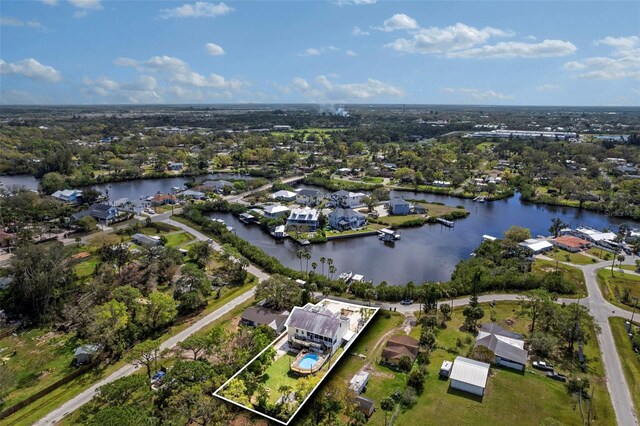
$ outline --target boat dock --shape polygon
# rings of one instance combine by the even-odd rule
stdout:
[[[378,231],[379,239],[386,242],[389,241],[397,241],[401,239],[401,234],[393,230],[388,228],[385,228]]]
[[[443,225],[449,227],[454,227],[455,223],[453,221],[447,220],[443,218],[437,218],[436,220]]]

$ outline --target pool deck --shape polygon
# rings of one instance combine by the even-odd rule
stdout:
[[[326,361],[326,357],[312,352],[304,351],[304,350],[299,352],[296,358],[291,365],[290,369],[297,374],[304,376],[315,373],[320,370]],[[314,355],[318,358],[315,362],[311,368],[303,368],[300,364],[303,359],[309,355]]]

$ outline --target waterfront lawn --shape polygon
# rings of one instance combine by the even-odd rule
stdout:
[[[562,272],[563,276],[571,281],[574,285],[576,289],[573,295],[563,295],[563,297],[570,297],[574,296],[576,297],[583,296],[588,294],[583,273],[580,269],[558,262],[541,259],[535,259],[535,260],[532,266],[532,273],[537,274],[542,274],[548,272],[553,272],[557,270]]]
[[[604,268],[599,270],[597,274],[600,287],[604,297],[611,302],[616,305],[627,309],[633,306],[633,298],[636,297],[640,299],[640,276],[630,274],[613,270],[613,276],[610,268]],[[624,296],[628,293],[628,297]]]
[[[335,230],[325,230],[325,234],[327,238],[331,237],[340,236],[353,235],[370,233],[371,232],[384,228],[384,226],[376,223],[369,223],[366,228],[362,229],[354,230],[339,231]]]
[[[572,253],[565,250],[553,249],[553,250],[546,252],[545,256],[564,262],[567,262],[579,265],[583,265],[590,264],[597,261],[594,259],[579,253]]]
[[[617,317],[610,317],[609,322],[615,342],[617,351],[623,370],[633,401],[635,407],[636,413],[640,413],[640,354],[635,353],[632,346],[625,327],[625,319]],[[640,324],[634,322],[637,328]]]
[[[591,247],[585,252],[593,256],[595,256],[603,260],[611,260],[612,258],[612,253],[609,252],[603,249],[594,247]]]
[[[184,232],[179,232],[181,233],[177,233],[165,235],[167,242],[165,246],[170,247],[177,247],[181,245],[194,240],[195,238],[194,236],[188,233]]]

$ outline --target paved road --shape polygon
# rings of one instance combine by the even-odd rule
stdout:
[[[64,417],[88,402],[95,396],[99,387],[116,380],[134,373],[138,368],[131,364],[128,364],[61,405],[39,421],[34,425],[54,425]],[[232,300],[223,306],[202,318],[184,330],[169,338],[160,345],[161,350],[173,348],[181,341],[203,328],[212,322],[219,319],[237,307],[251,298],[255,294],[255,289],[251,289]],[[181,223],[167,218],[161,221],[179,228],[194,235],[198,240],[203,241],[210,240],[207,236]],[[269,275],[250,264],[246,270],[259,278],[260,281],[268,279]],[[214,249],[219,250],[222,249],[216,242],[210,242]]]

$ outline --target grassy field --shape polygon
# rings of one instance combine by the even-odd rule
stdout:
[[[195,238],[194,236],[188,233],[184,232],[169,234],[164,237],[167,239],[166,247],[177,247],[181,245],[194,240]]]
[[[77,276],[81,279],[86,278],[92,275],[98,263],[98,259],[94,257],[91,257],[84,260],[80,263],[75,266],[74,270]]]
[[[640,276],[614,271],[612,277],[611,268],[604,268],[599,270],[597,274],[600,287],[604,297],[611,302],[616,305],[627,309],[633,306],[633,298],[636,297],[640,299]],[[627,301],[623,301],[626,290],[630,293]]]
[[[93,384],[126,365],[126,361],[122,360],[113,364],[97,368],[81,376],[5,419],[0,424],[16,426],[30,425],[66,401],[72,398]],[[236,297],[252,288],[256,282],[251,282],[243,286],[230,288],[224,287],[220,298],[216,300],[211,300],[206,308],[195,316],[188,318],[166,330],[158,340],[163,341],[188,327],[196,321],[217,309]],[[57,358],[55,362],[66,364],[72,360],[63,354]],[[206,331],[221,321],[218,321],[205,327]],[[76,345],[71,348],[71,357]],[[29,395],[35,391],[31,390]],[[23,353],[23,358],[27,355]]]
[[[545,256],[564,262],[568,262],[579,265],[584,265],[594,263],[597,261],[594,259],[579,253],[572,253],[564,250],[554,249],[553,250],[546,252]]]
[[[457,425],[507,425],[512,424],[537,426],[547,418],[554,418],[566,425],[577,425],[582,423],[578,409],[563,384],[546,378],[543,373],[529,368],[524,374],[506,369],[492,367],[485,396],[481,399],[449,389],[449,382],[438,379],[438,372],[443,360],[453,360],[456,355],[466,356],[476,338],[469,333],[460,330],[463,320],[462,309],[455,309],[447,328],[438,330],[437,344],[439,348],[432,353],[424,392],[419,396],[415,407],[399,412],[394,425],[428,424]],[[383,426],[385,414],[380,408],[380,401],[395,390],[404,388],[406,378],[404,373],[398,373],[376,363],[380,352],[368,353],[375,342],[385,333],[397,327],[403,318],[395,316],[385,320],[381,311],[371,329],[354,346],[353,352],[363,353],[368,356],[367,360],[352,356],[345,358],[329,382],[337,386],[345,386],[354,374],[372,360],[370,381],[364,395],[376,401],[377,409],[367,424]],[[594,338],[584,349],[588,359],[592,382],[596,389],[594,397],[596,421],[591,424],[614,425],[615,419],[604,381],[604,375],[597,344]],[[498,302],[494,310],[484,303],[486,321],[493,317],[499,325],[514,332],[527,333],[530,323],[529,319],[518,315],[519,309],[517,302]],[[414,327],[409,335],[418,337],[420,333],[419,327]]]
[[[558,262],[541,259],[535,259],[531,269],[533,273],[541,274],[547,272],[552,272],[556,270],[561,271],[565,277],[571,281],[575,285],[576,289],[575,293],[572,295],[563,295],[563,297],[571,297],[573,296],[578,297],[583,296],[588,294],[584,278],[583,272],[579,269]]]
[[[625,327],[625,318],[609,318],[609,322],[614,338],[618,354],[633,401],[636,413],[640,413],[640,355],[634,352]],[[635,323],[638,328],[640,324]]]
[[[598,248],[592,247],[587,250],[586,253],[597,257],[604,260],[611,260],[613,254],[605,250]]]

